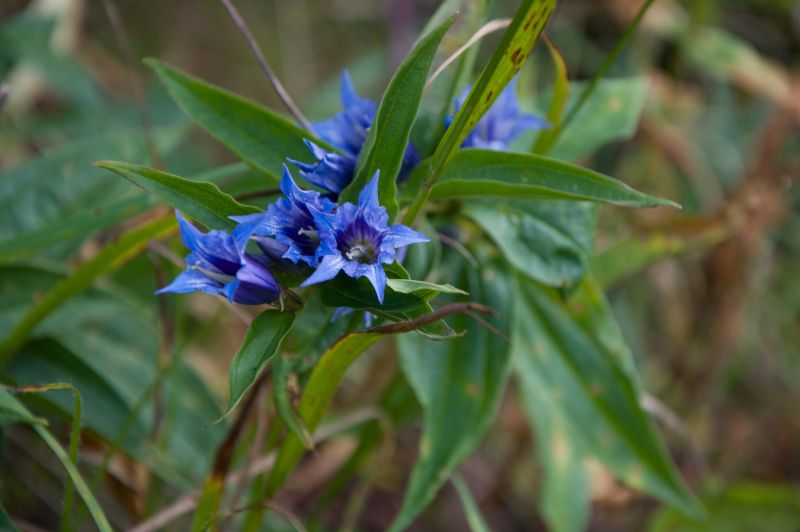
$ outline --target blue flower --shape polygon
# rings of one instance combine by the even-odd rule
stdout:
[[[549,123],[541,118],[521,112],[516,91],[517,78],[510,82],[491,107],[478,122],[475,127],[467,136],[462,144],[462,147],[475,147],[498,151],[508,151],[510,143],[521,133],[530,129],[541,129],[549,127]],[[469,94],[470,87],[467,87],[455,102],[455,112],[461,107]],[[455,116],[447,118],[445,125],[449,126]]]
[[[326,213],[330,212],[335,208],[335,204],[314,191],[306,191],[299,188],[293,180],[288,168],[284,165],[280,188],[285,196],[268,206],[264,212],[249,215],[229,217],[240,224],[233,230],[233,239],[238,250],[243,254],[249,241],[253,239],[266,255],[273,259],[282,258],[294,263],[303,262],[313,267],[318,262],[315,255],[320,243],[314,217],[312,211]]]
[[[300,174],[306,181],[338,196],[347,186],[352,181],[357,160],[354,156],[332,152],[327,152],[309,140],[303,140],[317,161],[316,163],[305,163],[291,159],[287,159],[300,170]]]
[[[396,258],[396,249],[415,243],[428,242],[429,238],[403,225],[387,226],[388,216],[386,209],[378,203],[378,171],[360,193],[357,206],[349,202],[340,205],[334,213],[312,210],[319,231],[320,245],[316,253],[319,263],[315,272],[300,285],[305,286],[330,280],[337,276],[340,271],[353,278],[366,277],[374,287],[379,302],[383,302],[386,283],[386,276],[382,265],[394,262]]]
[[[186,220],[179,211],[176,211],[182,238],[185,244],[191,252],[186,258],[186,268],[172,283],[156,292],[158,294],[170,292],[177,293],[185,293],[200,291],[209,294],[226,296],[231,302],[253,305],[275,302],[279,298],[281,287],[267,268],[268,260],[265,256],[255,256],[239,251],[231,235],[224,231],[212,230],[204,234]]]
[[[349,74],[345,70],[342,76],[341,97],[343,110],[326,121],[312,123],[318,137],[341,152],[328,152],[307,139],[305,142],[315,159],[316,163],[305,163],[291,159],[288,160],[300,169],[300,175],[309,182],[335,195],[339,194],[352,181],[357,161],[369,130],[376,115],[376,106],[373,101],[359,97],[352,84]],[[419,157],[413,145],[409,143],[406,147],[398,179],[402,180],[419,161]]]
[[[344,71],[342,75],[341,96],[343,110],[327,120],[312,124],[320,139],[354,158],[358,157],[368,132],[376,113],[376,106],[373,101],[359,97],[354,88],[348,72]]]

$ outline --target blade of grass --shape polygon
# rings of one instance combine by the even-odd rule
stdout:
[[[628,42],[636,32],[645,15],[655,0],[645,0],[635,18],[627,28],[604,62],[595,74],[587,87],[585,88],[576,104],[570,110],[562,122],[552,130],[552,140],[550,146],[553,146],[562,132],[568,127],[591,96],[596,88],[600,80],[604,78],[606,74]]]
[[[78,451],[80,440],[80,432],[82,409],[82,404],[79,390],[71,384],[67,383],[53,383],[41,385],[17,387],[13,390],[18,393],[40,393],[61,390],[69,390],[73,393],[74,407],[69,448],[68,455],[70,460],[77,468]],[[63,508],[60,526],[61,531],[73,530],[72,513],[74,502],[74,485],[71,477],[68,477],[65,483],[63,501]]]

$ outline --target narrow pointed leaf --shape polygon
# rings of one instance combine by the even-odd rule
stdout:
[[[203,129],[256,169],[273,176],[281,176],[281,165],[289,158],[300,160],[311,160],[310,154],[302,139],[311,139],[318,145],[328,148],[327,145],[283,116],[253,102],[220,88],[214,86],[154,59],[147,59],[146,63],[156,72],[179,107]]]
[[[355,201],[359,192],[372,177],[376,171],[380,171],[379,201],[387,210],[392,220],[397,212],[396,194],[397,190],[396,179],[401,167],[405,151],[420,104],[430,68],[437,49],[444,35],[452,24],[455,18],[451,17],[421,40],[397,69],[382,97],[381,102],[362,149],[353,181],[343,192],[341,197],[343,201]]]
[[[465,315],[455,315],[451,319],[454,330],[466,331],[465,335],[446,342],[432,342],[420,335],[407,334],[398,338],[401,366],[424,411],[424,428],[419,446],[420,454],[413,468],[401,508],[390,530],[398,531],[407,528],[426,507],[459,464],[475,450],[482,440],[493,418],[506,384],[510,361],[508,344]],[[457,284],[468,286],[472,298],[490,305],[502,313],[498,329],[507,329],[508,322],[503,319],[503,310],[508,308],[511,295],[506,276],[494,265],[484,264],[481,275],[467,268],[462,268],[463,281]]]
[[[99,161],[94,165],[114,172],[129,180],[134,184],[152,193],[163,201],[190,216],[209,228],[220,229],[230,229],[236,225],[228,216],[243,215],[259,212],[258,208],[242,204],[220,190],[215,184],[192,180],[139,165],[113,161]]]
[[[519,198],[581,200],[630,207],[650,207],[663,206],[679,208],[674,202],[644,194],[618,180],[588,169],[558,160],[530,154],[471,149],[460,150],[431,191],[431,198],[437,199],[486,197],[491,196]],[[421,183],[426,165],[423,161],[409,180],[408,189],[413,190]]]
[[[226,416],[235,408],[247,390],[254,384],[261,372],[265,369],[277,352],[284,338],[288,333],[294,321],[295,313],[282,312],[275,310],[266,310],[254,319],[247,331],[245,337],[230,366],[230,401]]]
[[[483,70],[438,146],[433,156],[432,167],[436,169],[445,167],[466,137],[485,113],[492,105],[522,66],[548,20],[555,5],[555,0],[524,0],[520,5],[509,27],[506,31],[492,58]]]
[[[516,371],[523,383],[523,390],[537,390],[540,395],[546,395],[546,401],[529,405],[534,416],[539,408],[546,408],[557,412],[563,422],[561,434],[583,454],[589,454],[599,460],[629,485],[647,492],[690,515],[699,515],[700,509],[675,468],[652,422],[640,406],[640,388],[632,374],[632,365],[623,345],[608,340],[608,320],[595,308],[588,312],[586,306],[597,304],[590,298],[576,304],[571,310],[545,289],[519,276],[520,289],[516,304],[512,341]],[[534,402],[539,397],[527,396]]]

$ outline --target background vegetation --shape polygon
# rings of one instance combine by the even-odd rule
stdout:
[[[683,205],[683,211],[602,209],[591,270],[609,297],[646,389],[645,408],[656,417],[680,470],[705,505],[710,520],[699,525],[619,482],[592,458],[538,437],[514,399],[521,385],[513,380],[488,437],[411,529],[463,530],[479,511],[492,530],[568,529],[586,522],[590,530],[797,530],[800,526],[800,284],[800,193],[797,186],[800,169],[800,5],[789,0],[657,0],[637,33],[607,74],[595,103],[576,119],[597,143],[560,144],[560,155]],[[157,204],[121,179],[90,165],[98,159],[116,159],[163,166],[178,175],[196,175],[236,159],[186,120],[140,58],[157,57],[213,83],[280,110],[280,106],[219,2],[132,0],[109,2],[3,0],[0,4],[0,80],[11,89],[0,115],[0,335],[5,336],[46,290],[113,240]],[[93,282],[37,326],[21,352],[3,367],[3,380],[24,383],[71,382],[81,391],[80,471],[114,527],[126,528],[179,504],[199,486],[231,424],[217,423],[228,396],[228,367],[250,319],[242,311],[203,296],[160,299],[151,294],[175,273],[168,259],[181,248],[154,243],[111,274]],[[430,1],[307,0],[263,2],[237,1],[279,77],[310,118],[323,119],[337,110],[340,70],[348,68],[361,91],[376,99],[439,2]],[[302,464],[267,516],[271,527],[293,529],[298,518],[309,527],[385,529],[400,506],[407,474],[417,457],[418,407],[407,386],[398,385],[393,407],[408,414],[395,423],[376,423],[381,444],[364,457],[351,430],[332,438]],[[21,529],[54,529],[61,519],[65,468],[28,425],[3,425],[0,467],[0,502]],[[638,11],[639,3],[626,0],[560,1],[546,32],[560,51],[575,83],[591,78]],[[338,412],[369,416],[396,363],[392,351],[356,364],[336,398]],[[67,449],[76,406],[70,388],[16,395]],[[526,107],[542,110],[554,81],[547,48],[539,45],[518,82]],[[246,444],[263,437],[273,412],[260,400],[256,419],[237,455],[237,466],[254,467]],[[221,183],[230,194],[252,190],[259,177],[245,170]],[[549,469],[569,465],[578,479],[544,489]],[[492,16],[510,16],[517,2],[495,1]],[[88,512],[76,503],[74,521],[91,527]],[[176,530],[185,528],[191,517],[190,509],[170,522]],[[500,37],[489,36],[481,52],[484,63]]]

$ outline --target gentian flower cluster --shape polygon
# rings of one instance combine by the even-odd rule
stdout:
[[[549,123],[541,118],[521,112],[516,90],[517,78],[513,79],[503,91],[492,106],[477,123],[475,127],[467,136],[462,144],[462,147],[475,147],[498,151],[509,151],[511,142],[522,132],[532,129],[541,129],[549,127]],[[454,115],[446,119],[447,127],[451,123],[458,109],[462,106],[468,95],[471,87],[466,87],[456,100]]]
[[[293,159],[289,159],[300,171],[300,175],[306,180],[337,197],[352,181],[356,163],[376,113],[376,105],[373,101],[359,97],[352,84],[349,74],[345,71],[342,76],[341,95],[343,110],[327,120],[312,124],[319,138],[340,152],[328,152],[309,140],[304,141],[317,162],[305,163]],[[413,145],[409,143],[406,147],[400,173],[398,177],[401,181],[420,160]]]
[[[182,239],[191,252],[186,258],[186,269],[170,284],[156,293],[197,291],[224,296],[232,302],[243,304],[269,304],[279,300],[283,290],[270,269],[290,270],[303,275],[302,287],[331,280],[342,272],[352,278],[366,277],[373,287],[379,302],[383,303],[387,281],[383,265],[399,260],[397,250],[412,244],[430,241],[428,237],[400,224],[390,226],[387,211],[378,201],[378,171],[360,193],[357,204],[349,203],[338,205],[319,192],[300,189],[284,164],[280,188],[284,195],[260,213],[230,217],[238,223],[232,233],[216,230],[202,233],[177,212]],[[302,177],[335,197],[352,181],[355,165],[376,111],[374,102],[359,97],[345,71],[341,91],[344,110],[328,120],[314,124],[320,138],[340,151],[328,152],[307,139],[306,144],[318,162],[312,164],[289,160],[299,168]],[[507,151],[511,142],[526,129],[548,127],[547,121],[521,113],[513,81],[464,141],[463,146]],[[405,151],[402,175],[412,169],[418,158],[410,143]],[[456,102],[456,108],[461,107],[469,91],[468,87]]]
[[[333,279],[340,271],[353,278],[366,277],[374,288],[378,301],[383,302],[387,278],[382,266],[396,261],[397,249],[412,244],[430,241],[428,237],[401,224],[389,226],[387,210],[378,203],[378,171],[360,193],[357,204],[347,203],[337,206],[316,192],[300,189],[285,166],[280,188],[285,195],[272,204],[262,213],[230,217],[239,223],[232,233],[214,230],[203,234],[177,213],[185,245],[193,252],[187,257],[187,268],[173,282],[157,293],[198,291],[226,296],[230,301],[245,304],[275,303],[280,293],[280,287],[267,266],[283,261],[305,266],[310,273],[301,286],[307,286]],[[248,253],[247,248],[251,240],[262,253]]]

